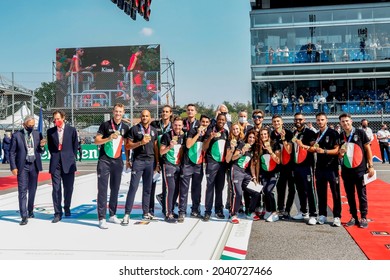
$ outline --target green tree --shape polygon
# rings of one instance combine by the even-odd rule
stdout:
[[[34,95],[38,100],[37,104],[42,104],[42,108],[46,109],[46,110],[51,108],[54,104],[55,100],[55,95],[56,83],[54,82],[42,82],[40,87],[35,90]]]

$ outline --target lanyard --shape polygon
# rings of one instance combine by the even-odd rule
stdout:
[[[113,130],[116,131],[115,126],[112,118],[111,121],[111,125]],[[120,131],[122,126],[122,122],[120,122],[118,129],[118,131]]]
[[[146,132],[142,124],[140,123],[139,125],[143,135],[148,134],[150,134],[150,124],[148,127],[146,130]]]
[[[346,138],[346,134],[344,131],[344,141],[347,143],[349,143],[352,138],[353,135],[355,131],[355,128],[353,128],[349,137],[348,136],[348,141]]]
[[[323,137],[326,132],[328,128],[327,126],[326,128],[322,134],[320,134],[322,135],[318,134],[319,136],[317,138],[316,143],[318,144]]]
[[[164,127],[164,125],[161,119],[160,121],[160,128],[162,132],[162,134],[163,134],[170,131],[171,129],[171,122],[169,122],[167,126],[166,127],[165,129]]]
[[[190,129],[191,124],[187,118],[186,123],[186,127],[188,132]],[[194,128],[196,123],[196,120],[194,120],[192,124],[192,128]]]

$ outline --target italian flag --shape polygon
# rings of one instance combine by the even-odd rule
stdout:
[[[225,156],[224,151],[225,153],[225,148],[226,140],[222,139],[218,139],[220,140],[215,141],[212,146],[211,149],[211,155],[214,160],[218,162],[224,162],[225,160]]]
[[[174,147],[170,149],[168,153],[166,154],[166,158],[168,162],[175,165],[180,164],[180,157],[181,145],[179,144],[175,145],[174,146]]]
[[[263,170],[268,171],[272,171],[276,168],[277,164],[272,158],[270,155],[271,154],[264,154],[260,156],[261,162],[261,166]]]
[[[203,142],[195,142],[195,144],[190,148],[188,152],[188,156],[191,162],[195,163],[193,164],[198,164],[202,163],[203,159],[203,154],[202,150]]]
[[[107,156],[108,156],[111,158],[117,158],[121,156],[122,152],[122,148],[123,140],[122,136],[119,135],[117,139],[112,139],[112,141],[110,141],[104,144],[104,150]]]
[[[243,156],[239,158],[237,162],[238,166],[244,169],[246,169],[248,166],[251,159],[251,157],[247,156]]]
[[[343,161],[345,167],[350,168],[355,168],[359,166],[362,162],[363,158],[363,152],[361,148],[361,147],[354,143],[347,143],[346,148],[346,153],[344,154]]]
[[[299,164],[303,162],[306,159],[307,155],[307,150],[304,149],[300,147],[295,143],[294,144],[294,152],[295,158],[294,156],[295,163]]]
[[[289,163],[291,156],[283,146],[282,144],[281,151],[281,161],[282,165],[285,165]]]

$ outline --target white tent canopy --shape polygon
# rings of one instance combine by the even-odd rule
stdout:
[[[0,129],[5,130],[12,130],[13,127],[16,130],[21,128],[23,123],[24,118],[29,115],[31,115],[31,111],[25,103],[20,109],[15,112],[14,116],[14,120],[12,120],[12,115],[7,116],[4,120],[0,120]],[[34,114],[36,129],[38,126],[39,118],[40,117]]]

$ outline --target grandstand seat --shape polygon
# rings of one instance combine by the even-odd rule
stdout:
[[[342,104],[342,111],[348,113],[349,111],[348,105],[344,104],[343,106]]]

